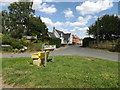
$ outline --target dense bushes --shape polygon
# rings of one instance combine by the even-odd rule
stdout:
[[[85,47],[89,46],[90,41],[93,41],[95,39],[88,37],[86,38],[84,38],[83,41],[83,47]]]
[[[5,45],[11,45],[11,48],[15,49],[15,48],[19,49],[23,48],[23,46],[21,42],[21,40],[13,38],[12,38],[9,36],[4,35],[2,38],[2,44]]]
[[[116,40],[115,51],[116,51],[120,52],[120,39],[118,39]]]
[[[28,45],[28,51],[41,51],[42,49],[42,44],[48,44],[48,42],[38,42],[40,43],[35,43]]]
[[[27,50],[28,51],[40,51],[42,48],[42,44],[56,45],[56,46],[58,49],[61,45],[61,39],[57,38],[52,38],[54,37],[50,38],[46,37],[41,39],[39,37],[38,39],[33,41],[29,40],[24,39],[26,38],[16,39],[6,35],[2,36],[2,45],[11,45],[6,47],[7,46],[3,46],[2,49],[3,51],[16,52],[23,52]],[[28,49],[25,49],[26,48]]]
[[[61,45],[61,39],[53,37],[51,37],[49,41],[49,44],[52,45],[56,45],[56,46],[58,49]]]

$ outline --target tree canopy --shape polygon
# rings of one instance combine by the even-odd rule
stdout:
[[[97,19],[97,20],[94,24],[89,27],[88,33],[89,35],[93,35],[94,38],[104,39],[108,39],[106,40],[116,38],[120,37],[120,28],[119,30],[120,26],[120,18],[119,20],[118,16],[112,15],[105,15],[101,17]]]
[[[23,36],[32,35],[36,35],[40,36],[43,35],[47,35],[47,32],[48,30],[46,26],[42,21],[40,18],[41,17],[34,17],[35,10],[32,9],[33,2],[24,2],[18,1],[20,2],[15,2],[9,5],[11,6],[8,6],[8,11],[3,10],[2,13],[2,26],[3,28],[2,33],[10,35],[11,37],[18,38],[22,38]]]

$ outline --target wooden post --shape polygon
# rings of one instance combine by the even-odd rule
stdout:
[[[46,66],[47,60],[47,53],[45,49],[45,62],[44,66]]]
[[[52,57],[52,62],[54,62],[54,51],[51,52],[53,52]]]

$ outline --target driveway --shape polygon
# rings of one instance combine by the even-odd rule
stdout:
[[[110,60],[114,61],[118,61],[118,55],[120,58],[120,54],[119,53],[115,53],[104,51],[97,50],[93,49],[84,48],[79,46],[68,46],[67,48],[55,50],[53,53],[52,51],[50,55],[54,54],[55,56],[58,55],[73,55],[84,56],[88,56],[98,58]],[[9,53],[5,54],[7,53],[3,54],[2,53],[2,57],[30,57],[32,53],[36,53],[35,52],[31,52],[29,53],[23,53],[19,54]]]

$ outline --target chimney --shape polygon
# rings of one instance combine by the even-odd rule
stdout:
[[[56,30],[54,26],[53,28],[53,32]]]

